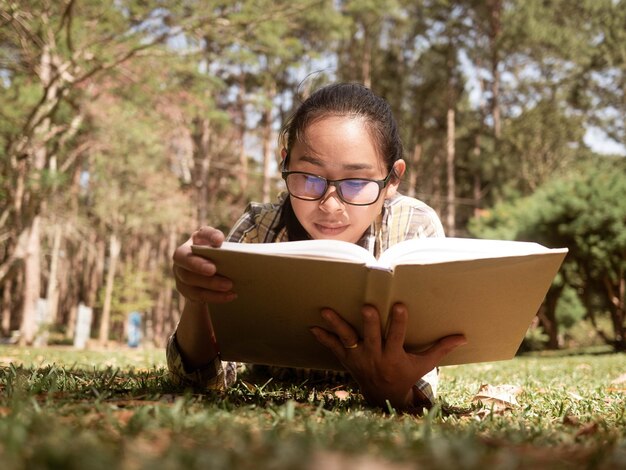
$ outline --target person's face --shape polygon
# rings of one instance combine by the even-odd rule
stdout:
[[[382,157],[363,122],[359,119],[348,117],[327,117],[314,122],[306,130],[303,142],[296,142],[290,152],[288,170],[307,172],[332,180],[350,178],[384,179],[388,173]],[[338,197],[335,186],[330,186],[322,199],[315,201],[306,201],[291,196],[291,203],[295,214],[302,226],[313,239],[334,239],[356,243],[380,213],[385,199],[396,193],[398,180],[393,177],[382,191],[377,201],[368,206],[356,206],[345,203]],[[402,175],[405,169],[404,161],[400,160],[394,164],[398,176]]]

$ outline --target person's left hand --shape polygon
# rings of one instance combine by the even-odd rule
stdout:
[[[445,356],[457,347],[466,343],[464,335],[452,335],[441,339],[425,351],[416,354],[406,352],[404,346],[408,317],[407,308],[402,304],[395,304],[392,309],[388,335],[383,339],[379,313],[375,307],[366,304],[362,309],[363,323],[363,340],[359,338],[357,332],[338,314],[330,309],[323,309],[321,314],[328,324],[329,328],[312,327],[311,331],[319,342],[330,349],[351,374],[358,384],[366,400],[373,405],[384,407],[387,400],[395,409],[400,410],[412,408],[414,404],[413,385],[422,377],[438,365]]]

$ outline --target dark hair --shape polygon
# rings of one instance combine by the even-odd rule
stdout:
[[[403,157],[403,148],[397,124],[390,106],[386,100],[373,93],[369,88],[357,83],[340,83],[326,86],[316,91],[308,98],[300,106],[284,125],[280,134],[280,142],[289,153],[295,143],[304,141],[307,128],[317,120],[331,116],[347,116],[362,119],[371,135],[388,171],[392,169],[394,163]]]
[[[321,119],[332,116],[343,116],[362,119],[385,165],[387,171],[391,171],[395,162],[403,157],[403,148],[397,124],[388,102],[375,94],[368,88],[360,84],[354,83],[339,83],[326,86],[316,91],[306,99],[286,122],[280,132],[280,143],[289,153],[296,142],[304,142],[306,138],[306,131],[310,125]],[[310,238],[295,215],[288,196],[284,202],[279,225],[286,228],[289,240],[296,240]]]

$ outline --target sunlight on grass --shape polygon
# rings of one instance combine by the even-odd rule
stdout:
[[[564,357],[525,357],[505,362],[443,367],[439,405],[422,417],[386,413],[365,406],[359,394],[349,384],[299,375],[290,381],[247,374],[228,392],[202,394],[177,390],[167,380],[162,350],[73,351],[69,349],[40,350],[0,347],[0,458],[3,468],[247,468],[361,468],[416,468],[426,466],[441,468],[572,468],[576,467],[615,468],[626,465],[626,420],[624,405],[626,396],[625,355],[583,355]],[[516,405],[499,410],[494,406],[489,409],[472,399],[483,383],[496,387],[511,383],[521,389]]]

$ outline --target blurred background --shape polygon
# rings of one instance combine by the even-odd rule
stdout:
[[[284,189],[278,173],[280,126],[296,106],[321,84],[356,80],[389,100],[401,125],[409,171],[401,189],[436,208],[449,236],[528,240],[571,250],[523,344],[526,349],[598,346],[625,351],[626,239],[626,3],[622,0],[384,0],[257,0],[243,1],[181,0],[0,0],[0,333],[1,342],[95,348],[123,344],[133,347],[162,347],[175,325],[182,305],[170,275],[172,253],[198,226],[209,224],[227,231],[249,201],[269,201]]]

